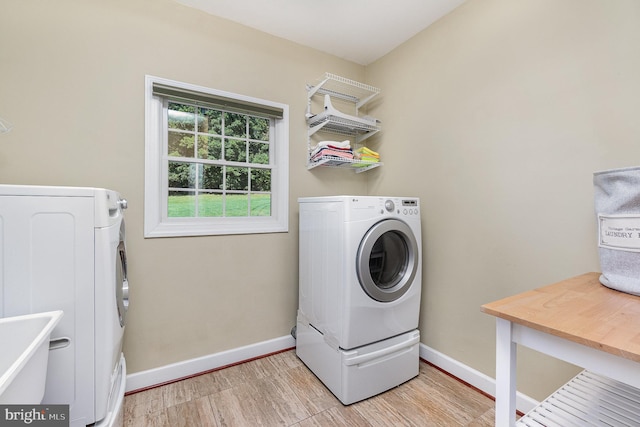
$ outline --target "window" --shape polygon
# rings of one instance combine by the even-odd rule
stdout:
[[[277,103],[146,75],[145,101],[145,237],[158,237],[281,232],[288,232],[288,106]]]

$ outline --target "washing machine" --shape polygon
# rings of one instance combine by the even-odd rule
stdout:
[[[0,317],[63,309],[64,316],[51,335],[47,376],[43,404],[69,404],[70,426],[121,426],[126,374],[126,366],[122,345],[128,305],[128,288],[124,214],[127,202],[115,191],[95,188],[0,185]]]
[[[299,198],[299,305],[296,329],[296,353],[300,358],[345,405],[374,395],[407,381],[418,374],[419,362],[419,339],[418,322],[420,306],[422,269],[420,211],[419,198],[403,197],[353,196]]]

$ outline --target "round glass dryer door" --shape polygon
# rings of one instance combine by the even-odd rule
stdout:
[[[400,220],[391,219],[379,222],[369,229],[360,244],[356,262],[356,267],[358,278],[363,289],[371,298],[383,302],[390,302],[399,298],[407,292],[412,285],[419,263],[419,252],[416,238],[408,225]]]

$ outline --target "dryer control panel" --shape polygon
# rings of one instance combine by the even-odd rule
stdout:
[[[382,204],[381,214],[385,213],[403,216],[419,216],[419,199],[415,198],[381,198]]]
[[[413,198],[366,196],[352,196],[348,198],[349,214],[348,220],[353,220],[384,216],[385,217],[389,216],[404,217],[410,218],[413,217],[417,218],[420,214],[419,209],[419,198]]]
[[[419,216],[419,201],[416,197],[411,199],[402,199],[402,206],[400,210],[403,215],[415,216]]]

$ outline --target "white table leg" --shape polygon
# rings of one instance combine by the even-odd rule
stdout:
[[[512,322],[501,318],[496,318],[496,394],[495,427],[509,427],[515,425],[516,405],[516,344],[512,339]]]

